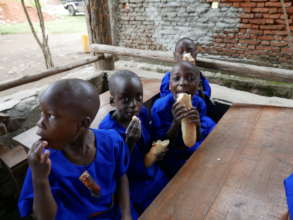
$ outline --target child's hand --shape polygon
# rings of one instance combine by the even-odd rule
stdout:
[[[168,146],[170,142],[168,139],[163,141],[159,140],[157,141],[152,143],[152,146],[150,150],[146,155],[144,159],[144,163],[146,167],[149,167],[153,165],[156,161],[161,160],[162,160],[168,150]]]
[[[180,123],[182,119],[186,117],[187,110],[186,107],[181,104],[177,102],[175,102],[172,107],[172,113],[174,120],[174,122],[178,124]]]
[[[51,161],[49,158],[50,153],[48,150],[44,150],[46,146],[47,148],[48,143],[45,141],[38,140],[40,141],[35,142],[32,147],[28,155],[28,161],[30,168],[31,166],[32,174],[33,178],[37,178],[38,180],[43,179],[47,179],[50,173],[51,167]]]
[[[133,145],[137,143],[141,136],[141,121],[137,118],[133,120],[132,119],[128,126],[126,130],[126,142],[129,146],[133,147]]]
[[[187,112],[185,116],[185,118],[187,118],[191,123],[195,123],[198,126],[200,126],[200,118],[199,113],[196,108],[192,107],[191,109],[187,110]]]

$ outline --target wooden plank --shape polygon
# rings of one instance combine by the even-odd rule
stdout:
[[[21,76],[21,77],[3,81],[0,84],[0,91],[2,91],[16,86],[35,81],[39,80],[46,77],[58,74],[62,72],[68,71],[81,66],[96,62],[96,61],[104,59],[104,57],[100,55],[101,56],[87,58],[79,61],[76,61],[72,63],[65,65],[52,68],[37,74]]]
[[[20,146],[16,146],[16,147],[9,149],[4,150],[6,151],[1,151],[0,156],[1,160],[11,169],[18,165],[19,164],[27,159],[27,154],[24,149],[24,148]]]
[[[292,146],[293,140],[292,132],[293,128],[293,109],[265,106],[249,106],[239,105],[231,107],[221,120],[215,129],[204,142],[200,149],[193,155],[142,215],[139,220],[167,219],[172,220],[249,220],[253,219],[262,220],[272,220],[281,219],[287,209],[283,189],[283,179],[293,172],[293,150]]]
[[[108,112],[112,110],[114,108],[109,104],[110,99],[110,95],[109,91],[106,92],[100,95],[100,101],[101,103],[99,111],[92,123],[90,128],[97,128],[100,122]],[[158,79],[153,79],[141,78],[143,85],[144,98],[144,102],[148,101],[157,94],[159,93],[160,84],[160,80]],[[37,141],[39,137],[36,133],[37,128],[35,125],[34,127],[12,138],[16,141],[28,149],[32,146],[33,143]]]
[[[249,77],[275,81],[286,82],[293,82],[293,70],[276,68],[270,67],[258,66],[249,64],[230,62],[202,57],[198,55],[197,60],[197,65],[201,67],[209,68],[224,71],[223,73],[245,77]],[[97,53],[106,53],[121,56],[126,56],[142,58],[159,61],[175,63],[172,51],[163,51],[145,50],[130,48],[121,47],[102,44],[91,44],[90,46],[91,50]]]

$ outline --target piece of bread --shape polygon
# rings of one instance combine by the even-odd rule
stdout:
[[[168,139],[167,140],[161,141],[162,140],[157,140],[157,141],[152,143],[152,146],[150,150],[147,154],[144,159],[144,162],[146,167],[150,167],[156,160],[158,155],[161,153],[166,151],[168,146],[170,142]]]
[[[140,121],[140,119],[135,115],[133,115],[132,118],[132,120],[136,120]]]
[[[185,61],[195,64],[195,60],[190,53],[185,53],[184,51],[182,58],[183,61]]]
[[[182,137],[185,145],[189,147],[191,147],[196,143],[197,137],[197,133],[196,124],[194,123],[190,123],[188,119],[184,118],[183,118],[181,122]],[[192,107],[191,96],[190,94],[184,93],[180,93],[177,97],[177,101],[188,109],[189,109]]]

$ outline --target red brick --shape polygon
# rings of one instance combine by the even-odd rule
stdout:
[[[250,18],[249,23],[256,24],[273,24],[274,22],[274,20],[272,19],[251,19]]]
[[[233,7],[240,7],[240,3],[233,3],[233,5],[232,3]]]
[[[254,17],[260,19],[258,18],[263,18],[263,13],[256,13],[255,12]]]
[[[253,7],[252,12],[261,12],[262,13],[269,12],[269,9],[267,8],[254,8]]]
[[[258,43],[258,41],[256,40],[239,40],[240,43],[246,44],[257,45]]]
[[[263,30],[253,29],[249,29],[248,32],[254,34],[263,34]]]
[[[244,13],[240,15],[240,18],[254,18],[254,14],[246,14]]]
[[[277,19],[275,20],[277,24],[286,24],[286,23],[285,19]],[[288,23],[291,24],[292,24],[292,19],[288,19]]]
[[[281,2],[266,2],[265,5],[267,7],[282,7],[282,6]],[[293,4],[290,2],[286,2],[284,3],[285,7],[289,7]]]
[[[218,38],[214,40],[216,43],[221,43],[225,40]]]
[[[263,50],[268,51],[273,50],[273,48],[269,46],[256,46],[256,50]]]
[[[259,3],[258,2],[256,7],[264,7],[265,5],[265,3],[263,2]]]
[[[264,30],[264,34],[266,35],[266,34],[281,35],[286,35],[289,33],[287,31],[283,31],[273,30]]]
[[[265,5],[267,7],[282,7],[281,3],[279,2],[266,2]]]
[[[281,14],[263,14],[264,18],[268,18],[275,19],[280,18]]]
[[[270,45],[270,41],[261,41],[261,45]]]
[[[251,24],[242,24],[241,23],[240,28],[247,28],[247,29],[251,28]]]
[[[241,23],[249,23],[249,19],[241,19]]]
[[[290,8],[286,8],[287,13],[292,13],[293,15],[293,7],[288,7]]]
[[[286,41],[272,41],[271,44],[272,46],[281,47],[288,46],[288,42]]]
[[[246,8],[246,7],[249,8],[256,7],[256,3],[248,2],[244,2],[246,3],[240,3],[240,6]]]
[[[278,9],[276,8],[272,8],[268,9],[268,12],[272,14],[274,13],[278,13]]]
[[[247,13],[249,13],[253,10],[250,8],[243,8],[243,11]]]
[[[270,41],[268,40],[272,40],[276,39],[272,36],[265,35],[263,36],[259,36],[258,39],[261,40]]]
[[[255,45],[250,45],[249,44],[248,49],[255,49]]]
[[[286,26],[282,25],[262,25],[261,24],[260,29],[267,30],[281,30]]]
[[[290,54],[291,52],[293,53],[293,51],[292,51],[291,50],[291,49],[287,47],[288,48],[282,48],[281,51],[283,53]]]
[[[242,34],[238,36],[238,39],[250,39],[250,35],[246,34],[242,35]]]

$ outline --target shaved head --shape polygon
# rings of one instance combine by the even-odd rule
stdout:
[[[120,91],[125,85],[129,83],[132,84],[136,84],[142,88],[142,85],[139,77],[133,72],[126,70],[121,70],[114,73],[114,74],[110,76],[109,81],[109,87],[110,93],[111,95],[115,95],[117,91]]]
[[[79,79],[63,79],[65,80],[60,80],[56,82],[51,85],[41,94],[40,99],[41,101],[49,103],[57,109],[63,110],[77,117],[89,117],[93,120],[98,110],[100,105],[99,96],[96,88],[86,81]]]

